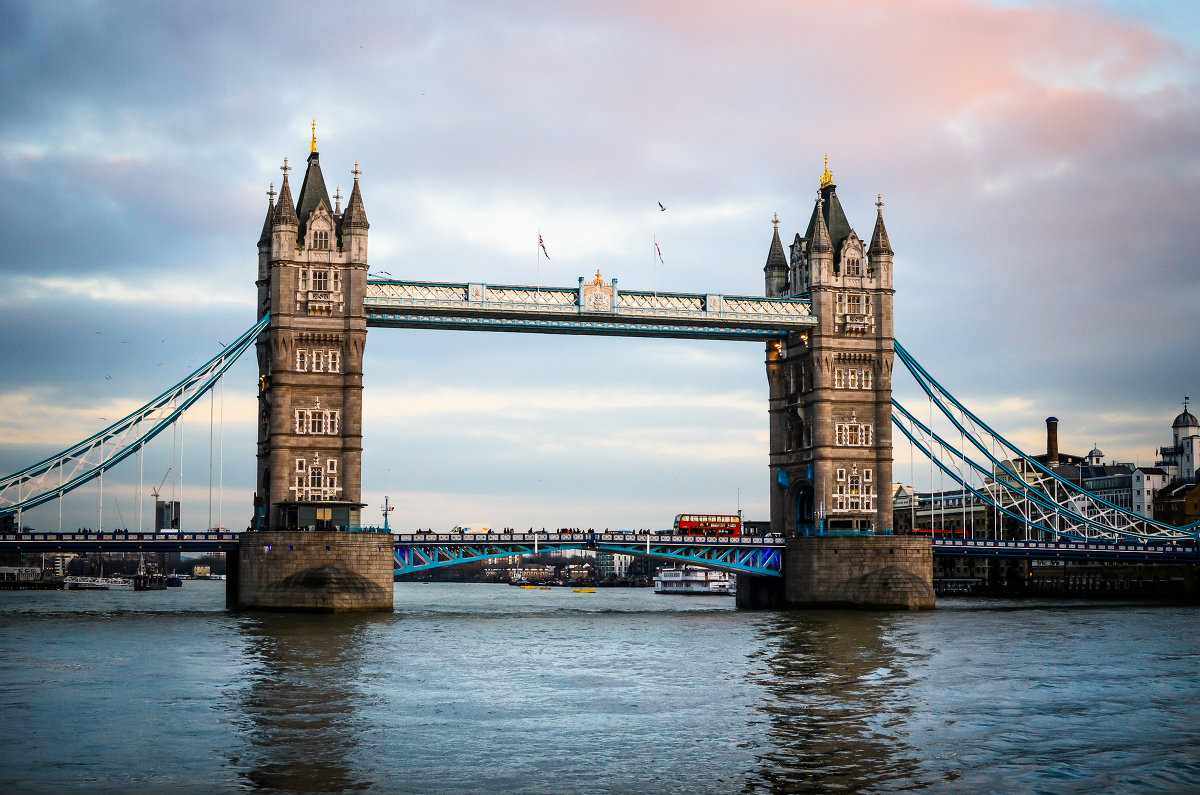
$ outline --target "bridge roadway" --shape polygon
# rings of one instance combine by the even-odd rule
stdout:
[[[650,533],[540,532],[475,534],[392,533],[399,571],[414,571],[556,549],[593,549],[633,555],[643,555],[747,573],[779,577],[784,542],[783,538],[750,536],[733,537],[689,536]],[[1200,563],[1200,547],[1184,544],[1105,543],[1092,541],[1037,541],[934,538],[933,553],[937,556],[948,556],[1181,563]],[[197,552],[232,551],[238,549],[239,533],[226,531],[138,533],[130,532],[54,533],[29,531],[0,533],[0,552]]]

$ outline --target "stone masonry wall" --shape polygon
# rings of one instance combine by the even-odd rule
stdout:
[[[815,606],[896,609],[933,609],[935,600],[932,584],[932,547],[929,539],[901,536],[827,536],[788,538],[784,562],[784,599],[788,607]]]
[[[314,612],[393,611],[393,537],[386,533],[307,532],[242,532],[239,545],[238,604],[239,608]]]

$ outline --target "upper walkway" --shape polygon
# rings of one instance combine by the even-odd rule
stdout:
[[[430,328],[672,338],[749,340],[779,338],[793,331],[803,331],[818,324],[808,300],[675,292],[620,291],[617,279],[605,281],[598,275],[592,282],[580,277],[578,286],[572,288],[369,279],[364,302],[369,327]]]

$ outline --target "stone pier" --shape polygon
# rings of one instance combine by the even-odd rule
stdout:
[[[227,601],[232,608],[319,612],[393,611],[393,539],[389,533],[322,531],[306,532],[288,531],[243,532],[237,554],[231,556],[227,587]]]
[[[739,577],[738,606],[749,608],[793,608],[800,607],[878,609],[931,609],[936,606],[932,582],[932,548],[930,540],[918,537],[886,536],[834,536],[789,538],[786,543],[783,578]]]

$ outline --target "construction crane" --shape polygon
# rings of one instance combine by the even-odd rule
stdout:
[[[160,491],[170,473],[172,467],[169,466],[158,486],[151,489],[152,494],[157,501],[160,496]]]

